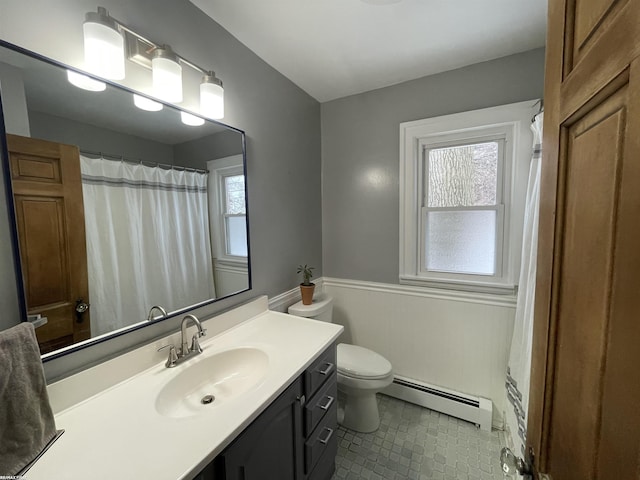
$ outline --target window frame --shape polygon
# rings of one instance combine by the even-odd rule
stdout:
[[[403,284],[501,294],[511,294],[515,292],[519,269],[528,166],[531,158],[532,135],[530,131],[530,121],[535,111],[533,107],[535,100],[420,120],[400,124],[400,234],[399,282]],[[426,208],[433,210],[471,210],[476,207],[428,207],[428,183],[427,173],[428,151],[435,148],[481,143],[503,138],[503,147],[499,160],[496,208],[503,211],[496,218],[496,229],[498,233],[496,241],[496,275],[489,275],[428,271],[425,262]]]
[[[214,213],[216,220],[210,222],[211,226],[210,234],[214,244],[213,249],[214,263],[222,263],[228,265],[248,265],[248,256],[231,255],[227,253],[229,239],[226,218],[232,216],[244,216],[246,221],[246,213],[243,215],[226,213],[226,189],[225,178],[231,176],[243,175],[247,181],[243,163],[243,158],[241,154],[209,161],[207,163],[210,174],[209,191],[210,212]],[[245,206],[246,204],[246,183],[245,184]]]

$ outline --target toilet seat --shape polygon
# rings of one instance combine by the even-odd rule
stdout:
[[[382,356],[368,349],[354,345],[346,344],[337,344],[337,364],[338,372],[343,375],[354,378],[375,380],[384,378],[390,375],[392,371],[392,367],[389,361]]]

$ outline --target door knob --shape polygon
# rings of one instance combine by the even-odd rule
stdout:
[[[78,300],[77,299],[75,309],[76,315],[76,319],[77,323],[82,323],[83,319],[83,314],[88,310],[89,310],[90,305],[84,302],[82,298]]]
[[[518,474],[526,478],[531,478],[532,472],[531,466],[525,461],[514,454],[509,448],[506,447],[501,450],[500,458],[500,462],[503,472],[507,475],[513,475]]]

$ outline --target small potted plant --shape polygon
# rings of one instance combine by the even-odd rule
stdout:
[[[312,271],[315,267],[310,267],[306,265],[299,265],[297,272],[303,274],[303,281],[300,285],[300,288],[302,297],[302,301],[304,305],[311,305],[314,291],[315,287],[315,284],[310,282],[311,277],[313,276]]]

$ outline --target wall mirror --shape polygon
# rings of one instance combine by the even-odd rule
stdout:
[[[65,66],[1,41],[0,46],[0,89],[6,134],[3,157],[14,242],[14,254],[19,258],[20,276],[18,287],[24,318],[12,322],[33,321],[44,360],[165,319],[251,288],[246,195],[244,132],[213,121],[205,121],[173,107],[149,101],[145,96],[135,99],[145,110],[134,105],[134,92],[116,85],[93,83],[85,77],[75,78]],[[69,82],[84,82],[82,89]]]

